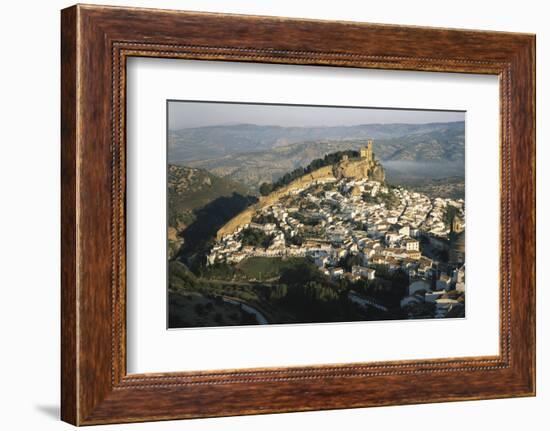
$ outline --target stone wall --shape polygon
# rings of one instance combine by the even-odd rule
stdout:
[[[264,197],[261,197],[259,202],[246,209],[230,220],[218,230],[217,235],[218,240],[224,236],[232,233],[242,225],[250,223],[253,217],[256,212],[275,203],[284,196],[296,190],[306,188],[312,183],[317,180],[334,178],[333,170],[333,166],[326,166],[305,175],[293,181],[287,185],[275,191]]]
[[[374,179],[383,182],[385,178],[384,170],[382,166],[367,159],[360,159],[358,160],[346,160],[334,165],[326,166],[305,175],[293,181],[286,186],[275,191],[264,197],[261,197],[259,202],[246,209],[225,224],[217,233],[218,240],[224,236],[235,232],[240,226],[250,223],[253,217],[256,212],[275,203],[284,196],[296,190],[307,188],[311,184],[315,181],[322,179],[351,178],[360,179],[374,176]]]

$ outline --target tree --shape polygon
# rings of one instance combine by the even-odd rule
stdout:
[[[273,184],[263,183],[260,187],[260,193],[264,196],[275,190],[279,189],[287,185],[296,179],[306,174],[326,166],[335,164],[342,160],[343,156],[345,155],[351,158],[359,157],[359,151],[348,150],[346,151],[340,151],[325,155],[323,159],[315,159],[306,167],[300,167],[290,172],[285,174],[275,182]]]
[[[207,311],[202,303],[198,303],[194,306],[194,310],[196,314],[200,316],[205,316],[203,315],[207,314]]]
[[[449,252],[447,249],[443,249],[438,252],[438,253],[440,260],[445,263],[448,263],[449,261],[450,255],[449,257]]]
[[[260,193],[262,196],[266,196],[270,194],[273,189],[273,185],[270,183],[265,182],[261,184],[259,189]]]
[[[272,300],[278,300],[282,299],[287,295],[288,291],[288,286],[285,284],[279,284],[269,290],[269,299]]]
[[[310,281],[317,281],[322,282],[326,280],[326,277],[318,270],[316,266],[309,262],[299,262],[296,266],[285,268],[282,272],[280,279],[281,282],[288,285],[293,287],[297,285],[302,285]]]
[[[285,239],[286,243],[292,245],[300,246],[302,245],[304,241],[303,237],[302,237],[299,235],[290,236],[289,234],[285,233]]]
[[[242,231],[242,245],[258,246],[267,247],[271,242],[272,236],[267,234],[261,230],[248,228]]]
[[[362,258],[359,255],[349,254],[345,257],[341,258],[339,262],[339,266],[343,267],[347,272],[351,272],[352,266],[360,266],[362,262]]]
[[[450,229],[453,219],[458,212],[457,208],[451,205],[447,205],[445,209],[444,216],[444,221],[446,228]]]

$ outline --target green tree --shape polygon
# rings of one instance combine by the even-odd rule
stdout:
[[[271,242],[272,236],[267,234],[261,230],[249,228],[242,230],[242,243],[243,245],[267,247]]]
[[[339,262],[339,266],[343,267],[347,272],[351,272],[352,266],[362,265],[362,259],[359,255],[349,254],[345,257],[341,258]]]
[[[454,217],[458,212],[458,210],[455,206],[447,205],[445,209],[444,216],[444,222],[447,229],[451,228],[452,221]]]
[[[273,185],[270,183],[265,182],[261,184],[259,189],[260,193],[262,196],[266,196],[270,194],[273,189]]]

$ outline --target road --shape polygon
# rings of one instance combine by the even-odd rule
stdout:
[[[348,296],[350,300],[360,305],[365,306],[370,306],[387,313],[388,309],[387,308],[383,306],[378,304],[372,299],[361,296],[353,292],[349,292]]]
[[[265,316],[258,310],[250,305],[236,298],[224,296],[222,298],[225,302],[242,307],[246,312],[253,314],[256,318],[258,324],[264,325],[269,323]]]

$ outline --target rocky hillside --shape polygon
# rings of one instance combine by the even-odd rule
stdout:
[[[245,197],[249,194],[247,188],[240,184],[228,179],[222,179],[204,170],[180,166],[169,165],[167,178],[168,188],[168,231],[170,256],[185,242],[183,232],[191,225],[195,224],[198,212],[203,211],[205,207],[212,206],[214,202],[225,200],[230,201],[236,196]]]

